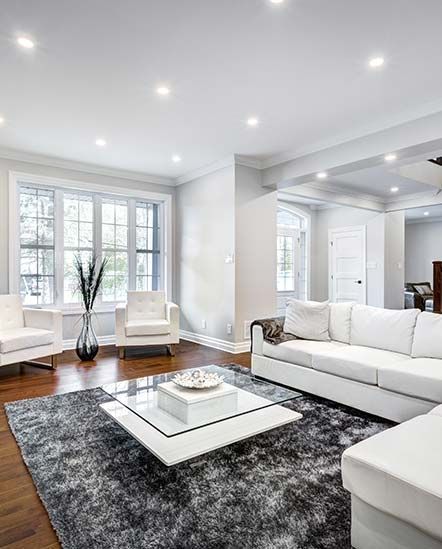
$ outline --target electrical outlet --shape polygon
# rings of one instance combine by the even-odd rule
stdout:
[[[227,326],[227,334],[230,335],[232,334],[232,328],[233,330],[232,324],[228,323]]]
[[[201,323],[201,325],[202,329],[206,329],[207,327],[207,323],[205,319],[203,319]]]

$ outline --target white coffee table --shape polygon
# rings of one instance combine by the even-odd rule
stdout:
[[[166,465],[170,466],[216,449],[300,419],[302,415],[280,404],[299,398],[301,394],[255,378],[249,375],[240,373],[218,366],[210,365],[201,369],[219,373],[224,376],[225,380],[223,389],[214,390],[212,395],[195,390],[171,388],[170,383],[176,372],[168,374],[147,377],[105,385],[101,388],[113,398],[110,402],[100,405],[101,409]],[[159,396],[159,388],[170,396],[176,396],[178,401],[199,406],[197,413],[183,414],[183,410],[172,410],[163,402],[164,395]],[[232,394],[235,394],[236,406],[232,406]],[[225,402],[220,404],[220,395],[224,393]],[[217,405],[217,413],[212,409]]]

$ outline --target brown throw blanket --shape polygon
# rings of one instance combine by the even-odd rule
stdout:
[[[286,333],[283,329],[284,325],[285,317],[277,317],[273,318],[256,320],[251,324],[252,347],[253,351],[253,327],[256,325],[261,327],[263,331],[263,336],[265,341],[273,345],[277,345],[284,342],[293,340],[298,339],[294,335]]]

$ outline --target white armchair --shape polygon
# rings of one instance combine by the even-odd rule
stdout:
[[[16,295],[0,295],[0,366],[23,362],[27,362],[36,366],[55,369],[57,365],[57,355],[63,351],[62,339],[62,312],[57,310],[23,308],[20,297]],[[35,361],[37,358],[51,356],[51,363],[47,364]]]
[[[173,303],[165,301],[165,295],[163,291],[141,292],[132,291],[127,293],[127,304],[121,304],[116,307],[115,327],[116,333],[116,344],[119,349],[120,359],[125,357],[125,348],[131,346],[153,346],[166,345],[171,356],[175,355],[175,345],[179,343],[179,307]]]

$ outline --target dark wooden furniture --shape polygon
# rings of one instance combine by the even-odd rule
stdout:
[[[434,305],[433,312],[441,314],[442,312],[442,261],[433,261],[433,283]]]

